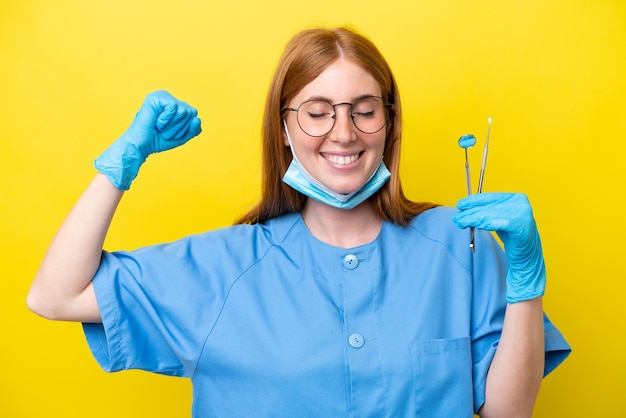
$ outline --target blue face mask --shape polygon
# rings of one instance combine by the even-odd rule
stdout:
[[[377,169],[363,186],[355,192],[347,194],[337,193],[326,186],[309,174],[299,161],[294,152],[290,136],[284,119],[283,122],[292,153],[293,158],[291,163],[282,180],[291,187],[310,198],[333,207],[349,210],[357,206],[375,193],[387,182],[391,175],[384,163],[382,159]]]

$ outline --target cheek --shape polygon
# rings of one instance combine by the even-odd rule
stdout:
[[[373,138],[370,144],[370,147],[380,152],[381,154],[385,152],[386,142],[386,134],[383,130],[383,135],[378,136],[377,138]]]

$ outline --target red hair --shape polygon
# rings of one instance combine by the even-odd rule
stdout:
[[[391,105],[387,127],[387,134],[384,151],[384,161],[391,174],[390,180],[371,198],[374,210],[380,218],[401,225],[407,225],[411,219],[420,213],[435,206],[434,204],[413,202],[404,197],[399,176],[399,169],[402,127],[400,100],[396,83],[390,68],[383,56],[369,39],[349,28],[309,29],[296,34],[287,45],[280,59],[267,96],[263,121],[262,176],[262,196],[257,205],[235,223],[263,223],[272,218],[288,213],[302,211],[307,198],[281,181],[292,159],[291,151],[284,145],[282,133],[281,109],[307,85],[315,79],[330,65],[341,57],[351,61],[368,71],[380,86],[383,98]]]

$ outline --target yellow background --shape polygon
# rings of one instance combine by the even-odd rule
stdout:
[[[27,311],[24,301],[29,284],[48,245],[67,212],[94,175],[92,160],[125,130],[148,91],[164,88],[199,108],[205,132],[184,147],[150,158],[121,204],[106,243],[108,249],[129,249],[227,225],[259,198],[259,125],[268,81],[283,45],[294,32],[308,26],[352,24],[373,39],[388,59],[400,84],[406,120],[402,170],[405,189],[410,198],[452,205],[465,194],[464,156],[456,141],[461,134],[472,132],[480,139],[470,155],[476,183],[488,115],[494,118],[484,191],[523,191],[529,195],[540,227],[549,274],[545,308],[575,349],[569,359],[543,382],[535,417],[625,417],[626,276],[624,272],[626,119],[626,3],[622,1],[532,0],[301,1],[286,0],[268,1],[71,1],[1,0],[0,5],[0,233],[0,328],[0,417],[189,417],[191,397],[189,381],[133,371],[106,375],[92,359],[78,324],[48,322]]]

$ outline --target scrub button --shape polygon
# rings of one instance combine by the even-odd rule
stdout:
[[[360,335],[361,334],[355,333],[349,336],[349,344],[354,348],[361,348],[364,344],[365,343],[364,338]]]
[[[344,267],[350,270],[351,270],[355,269],[358,265],[359,264],[358,260],[356,256],[352,254],[351,254],[344,257],[343,262]]]

